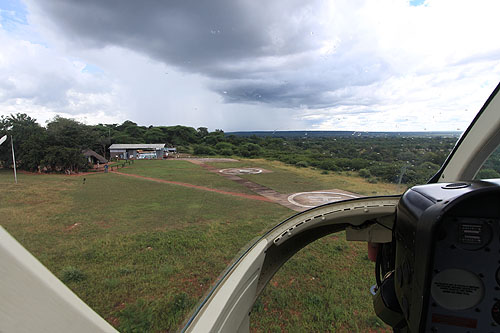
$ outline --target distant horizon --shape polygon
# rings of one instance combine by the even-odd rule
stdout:
[[[254,135],[264,137],[289,137],[287,138],[296,137],[324,138],[339,137],[385,137],[389,136],[393,137],[408,136],[424,136],[428,137],[445,136],[459,137],[462,133],[461,131],[346,131],[344,130],[340,131],[318,130],[304,130],[282,131],[275,130],[277,131],[232,131],[224,132],[227,136],[232,135],[245,137]]]
[[[285,132],[339,132],[372,133],[421,133],[461,133],[464,131],[451,130],[435,131],[425,130],[417,131],[419,130],[411,131],[412,130],[404,131],[393,131],[389,130],[385,131],[369,131],[347,130],[314,130],[300,129],[298,130],[248,130],[228,131],[224,131],[224,133],[242,133],[265,132],[274,132],[278,133]],[[172,125],[175,126],[177,125]],[[182,126],[184,125],[179,125]]]
[[[299,132],[312,132],[319,133],[317,132],[358,133],[428,133],[426,134],[436,133],[461,134],[466,130],[397,130],[355,130],[341,129],[337,130],[333,129],[291,129],[281,130],[277,129],[273,130],[260,129],[250,130],[226,130],[221,127],[215,127],[211,129],[207,126],[202,125],[200,126],[178,124],[166,125],[165,124],[159,125],[148,124],[150,125],[144,125],[129,119],[127,119],[120,123],[102,123],[102,122],[91,124],[85,122],[75,117],[66,117],[59,114],[52,118],[53,119],[46,120],[44,124],[30,114],[26,114],[35,120],[40,126],[45,127],[47,123],[49,123],[59,117],[73,120],[88,126],[92,126],[105,125],[103,126],[114,125],[119,126],[128,121],[132,122],[141,127],[168,127],[179,126],[190,127],[195,129],[204,128],[212,132],[216,130],[222,130],[225,134],[240,133],[257,133],[255,132],[268,133],[274,132],[276,133]],[[0,115],[0,116],[5,117],[15,116],[17,113],[6,115]]]

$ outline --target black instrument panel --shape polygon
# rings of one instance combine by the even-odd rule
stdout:
[[[444,332],[448,331],[481,332],[491,332],[500,330],[500,290],[499,283],[500,253],[499,220],[486,217],[464,217],[447,215],[440,226],[436,243],[434,261],[431,276],[430,295],[427,305],[426,331]]]
[[[475,181],[449,184],[432,184],[415,187],[406,192],[398,204],[397,217],[394,233],[396,250],[395,261],[395,292],[410,332],[500,332],[500,182]]]

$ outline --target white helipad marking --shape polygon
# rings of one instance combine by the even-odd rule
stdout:
[[[298,206],[306,208],[312,208],[317,206],[323,204],[331,202],[339,201],[343,199],[343,197],[354,198],[358,198],[358,196],[353,195],[344,193],[332,192],[301,192],[290,195],[287,200],[292,204]],[[299,203],[294,200],[297,196],[301,196],[302,195],[312,195],[308,197],[308,201],[310,201],[313,203],[318,203],[315,205],[306,205]],[[315,196],[315,194],[324,194],[321,196]]]
[[[222,169],[218,171],[221,173],[233,175],[240,174],[259,174],[263,172],[263,170],[258,168],[244,168],[240,169],[236,168],[229,168],[225,169]]]

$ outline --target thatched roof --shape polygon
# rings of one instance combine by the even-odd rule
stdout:
[[[86,157],[87,157],[91,156],[95,158],[101,163],[107,163],[108,161],[101,155],[90,149],[86,149],[82,151],[82,154]]]

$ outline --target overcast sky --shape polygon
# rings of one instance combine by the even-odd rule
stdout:
[[[141,125],[184,125],[229,131],[242,130],[330,130],[383,131],[464,130],[500,80],[500,41],[498,34],[499,1],[429,0],[425,1],[381,0],[304,1],[300,0],[170,0],[166,1],[80,0],[0,0],[0,116],[23,111],[43,124],[56,115],[74,118],[87,124],[116,123],[131,120]]]

